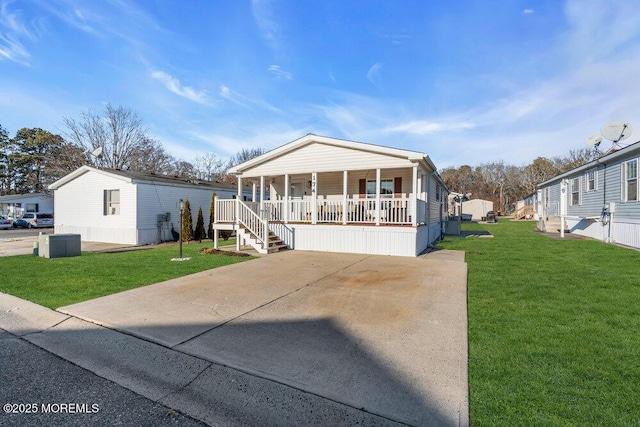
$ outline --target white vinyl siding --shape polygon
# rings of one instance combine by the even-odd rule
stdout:
[[[383,169],[411,167],[412,163],[408,160],[392,156],[318,143],[312,143],[252,168],[244,172],[243,176],[252,177],[261,176],[279,176],[285,173],[294,174],[306,173],[310,171],[323,172],[350,170],[372,169],[379,168]]]

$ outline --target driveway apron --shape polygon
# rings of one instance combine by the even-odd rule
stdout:
[[[378,256],[298,251],[288,251],[61,308],[61,312],[129,333],[214,363],[230,367],[397,421],[414,425],[466,425],[468,421],[466,266],[463,253],[445,251],[421,258]]]

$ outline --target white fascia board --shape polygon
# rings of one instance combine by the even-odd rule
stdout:
[[[48,189],[52,190],[56,190],[62,186],[84,174],[90,172],[94,172],[117,179],[127,182],[132,182],[131,178],[125,177],[117,174],[113,174],[106,171],[91,167],[86,165],[79,168],[49,185]]]

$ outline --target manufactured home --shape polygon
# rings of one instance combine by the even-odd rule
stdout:
[[[589,237],[607,242],[612,242],[640,249],[640,186],[638,182],[638,164],[640,160],[640,141],[624,148],[607,154],[591,162],[539,184],[538,201],[539,229],[549,232],[568,232]]]
[[[0,215],[1,215],[14,219],[20,219],[24,213],[54,213],[54,200],[52,195],[44,193],[33,193],[31,194],[21,194],[0,196]]]
[[[267,253],[279,247],[288,247],[292,249],[408,256],[416,256],[441,237],[446,216],[448,190],[431,159],[423,153],[309,134],[230,169],[229,173],[235,175],[240,183],[249,180],[259,181],[262,202],[244,202],[240,200],[217,200],[214,228],[214,241],[218,230],[233,229],[238,232],[238,245],[244,242],[253,246],[260,252]]]
[[[172,229],[179,232],[180,215],[179,200],[189,200],[193,223],[197,220],[198,207],[202,207],[205,223],[208,224],[209,210],[213,192],[216,192],[218,199],[231,199],[238,196],[237,186],[224,183],[192,180],[176,177],[110,169],[100,169],[84,166],[50,185],[50,189],[54,191],[55,218],[55,233],[71,233],[80,234],[83,241],[88,241],[140,245],[172,240]],[[239,193],[243,199],[249,199],[253,195],[248,187]]]

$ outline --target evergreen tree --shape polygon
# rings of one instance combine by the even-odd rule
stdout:
[[[207,230],[208,236],[209,239],[213,239],[213,224],[215,216],[215,200],[217,196],[215,190],[212,194],[211,202],[209,210],[209,222]]]
[[[206,232],[204,227],[204,223],[202,207],[200,205],[198,212],[196,225],[194,233],[194,240],[198,240],[201,244],[202,240],[202,239],[206,237]]]
[[[183,242],[188,242],[193,239],[193,233],[194,235],[193,228],[192,217],[189,200],[186,198],[182,216],[182,223],[181,238]]]

